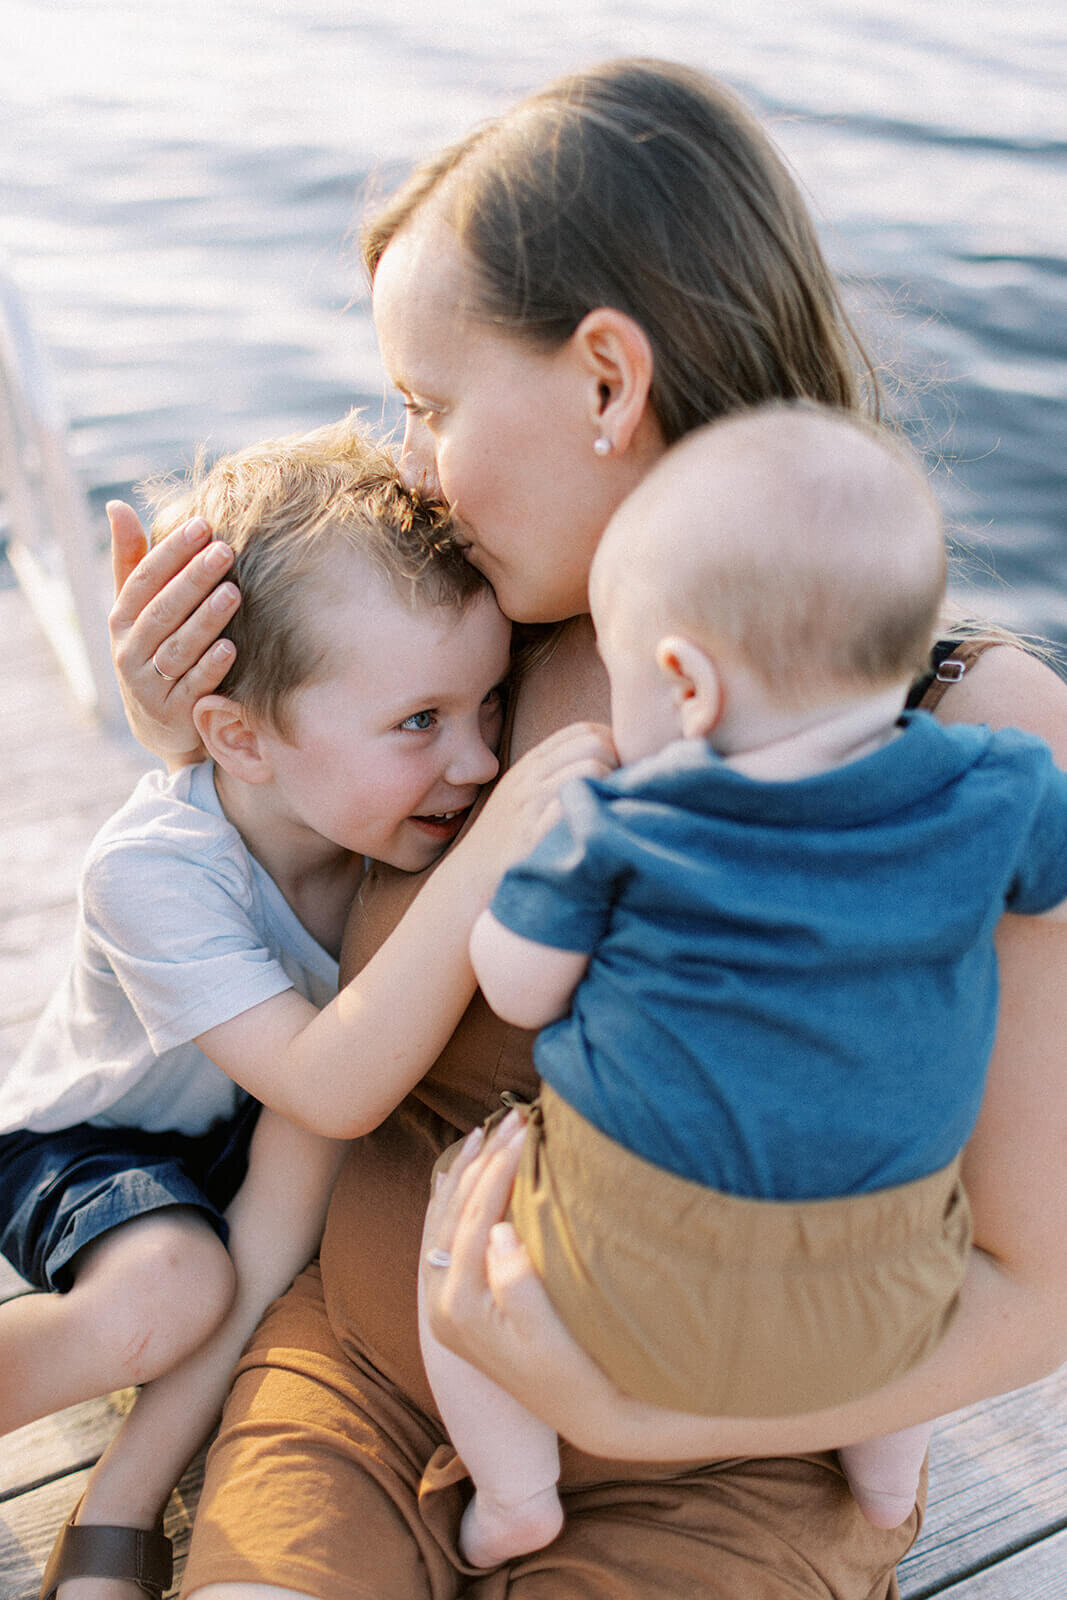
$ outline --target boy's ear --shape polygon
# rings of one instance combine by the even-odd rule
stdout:
[[[256,723],[241,703],[224,695],[210,694],[200,698],[193,707],[193,720],[206,751],[216,764],[234,777],[249,784],[262,784],[274,774]]]
[[[588,376],[590,420],[604,438],[609,439],[618,454],[628,449],[639,425],[646,416],[653,375],[653,352],[648,336],[636,320],[616,308],[599,307],[586,314],[572,336],[573,345]]]
[[[670,682],[682,737],[689,739],[708,739],[722,716],[724,701],[722,680],[715,662],[703,649],[681,636],[667,636],[659,641],[656,651],[657,666]]]

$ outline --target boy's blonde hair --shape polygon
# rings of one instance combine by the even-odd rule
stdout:
[[[290,738],[287,703],[294,690],[316,679],[329,664],[314,617],[328,603],[339,551],[354,550],[415,612],[442,605],[459,608],[489,587],[456,547],[446,509],[402,484],[393,458],[350,417],[307,434],[263,442],[221,458],[208,468],[202,451],[184,482],[168,479],[143,486],[141,492],[156,512],[150,537],[155,544],[196,514],[206,518],[216,539],[229,543],[237,554],[231,576],[241,590],[241,606],[223,632],[237,646],[236,660],[218,688]]]
[[[925,669],[944,600],[946,561],[941,515],[924,473],[908,451],[884,429],[852,413],[801,403],[770,405],[733,415],[689,435],[671,450],[630,497],[623,560],[639,569],[637,603],[650,611],[661,626],[688,633],[712,652],[725,650],[743,661],[783,705],[801,706],[850,690],[876,689],[915,677]]]

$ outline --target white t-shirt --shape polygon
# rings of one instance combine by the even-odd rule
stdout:
[[[320,1008],[337,993],[338,963],[312,938],[222,811],[215,789],[213,763],[205,762],[171,776],[151,771],[94,839],[83,870],[73,962],[24,1050],[0,1084],[0,1131],[53,1131],[84,1122],[197,1135],[235,1113],[245,1093],[191,1042],[199,1035],[292,987]]]

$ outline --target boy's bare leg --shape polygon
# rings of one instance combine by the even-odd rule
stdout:
[[[77,1523],[151,1529],[159,1524],[172,1491],[193,1456],[212,1431],[228,1391],[230,1377],[244,1345],[267,1305],[283,1291],[317,1251],[330,1195],[346,1145],[310,1134],[265,1109],[260,1116],[250,1149],[248,1174],[226,1214],[230,1229],[229,1246],[237,1276],[237,1291],[227,1317],[211,1338],[176,1368],[145,1387],[121,1428],[93,1470],[77,1514]],[[137,1586],[115,1579],[78,1578],[59,1586],[58,1600],[144,1600]]]
[[[188,1207],[171,1207],[125,1222],[87,1247],[74,1259],[74,1282],[70,1292],[27,1294],[0,1305],[0,1434],[78,1402],[150,1380],[182,1360],[220,1324],[234,1296],[234,1273],[228,1253],[203,1216]]]
[[[916,1503],[920,1476],[934,1424],[924,1423],[886,1435],[841,1448],[838,1454],[854,1497],[869,1522],[876,1528],[894,1529],[911,1515]]]
[[[557,1433],[481,1372],[441,1344],[433,1334],[425,1311],[421,1275],[419,1289],[419,1332],[424,1364],[434,1396],[452,1443],[474,1481],[475,1494],[464,1512],[458,1546],[471,1566],[491,1567],[549,1544],[563,1528],[563,1513],[557,1487],[560,1469]]]

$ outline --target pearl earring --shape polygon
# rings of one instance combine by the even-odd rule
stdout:
[[[613,443],[611,439],[605,436],[599,436],[594,440],[593,447],[594,451],[599,457],[606,457],[613,451]]]

